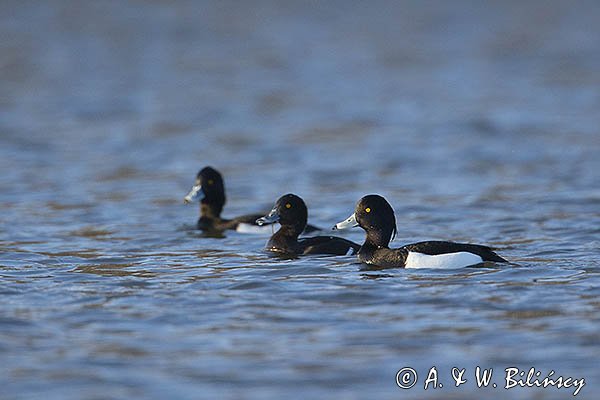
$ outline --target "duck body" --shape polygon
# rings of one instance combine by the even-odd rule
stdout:
[[[285,230],[280,229],[269,240],[266,247],[268,251],[279,253],[297,255],[323,254],[328,255],[342,255],[355,254],[360,250],[360,245],[345,239],[333,236],[317,236],[298,239],[297,235],[288,235]]]
[[[205,231],[215,231],[234,230],[243,233],[255,233],[270,232],[270,228],[258,225],[255,221],[263,215],[261,214],[250,214],[252,215],[247,215],[236,217],[232,219],[227,219],[219,217],[213,218],[205,216],[201,216],[198,220],[197,225],[197,229]]]
[[[207,166],[200,170],[197,175],[195,183],[190,191],[184,198],[184,203],[191,203],[198,200],[200,207],[200,216],[197,222],[197,229],[209,232],[221,232],[227,230],[234,230],[243,233],[258,233],[267,234],[271,232],[272,228],[258,225],[255,221],[265,214],[249,214],[229,219],[220,217],[226,201],[224,182],[221,174],[214,168]],[[312,232],[320,229],[311,225],[307,225],[305,233]]]
[[[346,220],[337,224],[333,229],[342,229],[353,226],[359,226],[366,231],[366,238],[358,253],[359,260],[364,263],[381,267],[418,268],[458,268],[475,265],[484,262],[497,262],[504,263],[509,262],[498,255],[489,247],[481,245],[443,241],[427,241],[409,244],[397,249],[389,249],[389,243],[396,234],[396,225],[394,212],[390,204],[382,197],[378,195],[369,195],[364,197],[357,203],[354,213]]]
[[[197,222],[197,229],[205,231],[216,231],[235,230],[244,233],[260,233],[262,232],[269,233],[271,228],[257,225],[255,221],[263,215],[261,214],[250,214],[237,217],[231,219],[221,218],[221,212],[222,206],[216,205],[209,200],[205,203],[203,199],[200,202],[200,216]]]
[[[459,268],[479,264],[486,261],[499,262],[508,262],[499,256],[489,247],[481,245],[459,243],[444,241],[425,241],[407,245],[397,249],[392,249],[385,247],[379,247],[366,244],[362,246],[358,253],[358,258],[362,262],[383,267],[428,268]]]
[[[307,255],[312,254],[339,255],[356,254],[361,246],[346,239],[333,236],[318,236],[302,238],[298,238],[301,233],[305,230],[307,218],[307,209],[303,200],[299,197],[293,194],[287,194],[278,199],[274,207],[269,214],[257,220],[258,224],[263,224],[279,222],[280,228],[271,237],[267,243],[266,250],[277,253],[291,255]]]

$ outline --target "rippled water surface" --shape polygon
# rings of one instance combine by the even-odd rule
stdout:
[[[263,398],[570,398],[575,389],[503,389],[504,368],[515,367],[585,380],[578,398],[597,398],[600,393],[600,238],[600,8],[596,2],[355,2],[179,2],[3,1],[0,5],[0,383],[0,399]],[[222,238],[205,237],[194,229],[198,210],[181,202],[199,168],[211,164],[225,175],[228,199],[225,216],[268,210],[278,195],[292,191],[306,199],[312,223],[328,228],[349,215],[360,195],[375,192],[384,195],[395,207],[399,233],[394,246],[431,238],[490,244],[516,265],[456,270],[367,269],[350,256],[278,260],[262,251],[267,236],[228,233]],[[396,371],[411,366],[419,375],[418,385],[406,391],[395,385]],[[476,389],[474,367],[493,368],[497,388]],[[430,367],[436,366],[443,388],[423,390]],[[466,368],[467,383],[455,389],[450,373],[452,367]],[[361,242],[364,233],[356,229],[344,236]]]

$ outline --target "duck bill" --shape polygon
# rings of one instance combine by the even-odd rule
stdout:
[[[353,213],[352,215],[345,220],[336,224],[333,228],[333,230],[339,230],[351,228],[358,226],[358,222],[357,222],[355,214]]]
[[[200,201],[205,198],[205,195],[202,189],[202,185],[194,185],[190,191],[184,198],[184,203],[187,204],[191,203],[195,201]]]
[[[280,216],[279,215],[276,208],[273,208],[267,215],[256,220],[256,223],[260,226],[271,224],[275,223],[275,222],[279,221]]]

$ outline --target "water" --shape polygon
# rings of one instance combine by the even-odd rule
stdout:
[[[575,389],[503,389],[505,367],[522,368],[586,379],[578,398],[596,398],[600,392],[599,342],[600,124],[600,8],[596,2],[494,2],[204,2],[3,2],[0,6],[0,282],[0,399],[240,398],[470,398],[493,397],[550,399],[570,397]],[[449,239],[494,245],[500,254],[518,265],[448,271],[367,270],[351,256],[278,260],[261,251],[267,237],[227,233],[224,238],[207,238],[194,229],[198,209],[181,203],[199,168],[213,165],[224,173],[228,198],[225,216],[267,210],[281,193],[296,192],[308,203],[311,222],[326,228],[348,216],[361,195],[374,192],[384,195],[396,209],[399,233],[394,245],[426,239]],[[395,386],[396,371],[409,366],[419,372],[419,384],[407,391]],[[475,367],[492,368],[498,388],[478,389],[473,376]],[[444,388],[422,390],[430,367],[437,366]],[[452,367],[466,368],[467,383],[455,389],[450,373]],[[344,236],[360,242],[364,234],[357,229]]]

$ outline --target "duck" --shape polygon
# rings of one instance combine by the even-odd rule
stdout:
[[[272,210],[266,215],[258,219],[256,224],[263,225],[272,224],[276,222],[280,223],[280,228],[271,237],[267,243],[266,250],[275,253],[294,256],[314,254],[335,255],[345,255],[356,254],[360,247],[357,243],[341,238],[333,236],[321,236],[307,237],[299,239],[299,235],[304,231],[306,226],[308,213],[306,205],[302,198],[294,194],[290,193],[282,196],[277,200]]]
[[[226,201],[224,181],[221,173],[211,166],[206,166],[197,173],[195,183],[189,192],[184,198],[184,203],[189,204],[198,201],[200,204],[200,216],[197,222],[197,229],[208,232],[213,232],[218,233],[227,230],[233,230],[243,233],[259,233],[267,234],[272,232],[272,228],[259,226],[256,222],[265,213],[259,213],[240,216],[230,219],[222,218],[221,215]],[[321,230],[313,225],[307,225],[306,232],[311,232]]]
[[[507,263],[508,261],[498,255],[490,247],[476,244],[458,243],[447,241],[427,241],[410,244],[394,249],[389,249],[389,243],[395,236],[397,231],[394,210],[385,198],[376,194],[363,196],[357,203],[353,214],[345,220],[336,224],[332,229],[337,230],[355,227],[359,227],[366,231],[366,238],[357,255],[360,262],[378,267],[389,268],[459,268],[476,265],[485,262]]]

